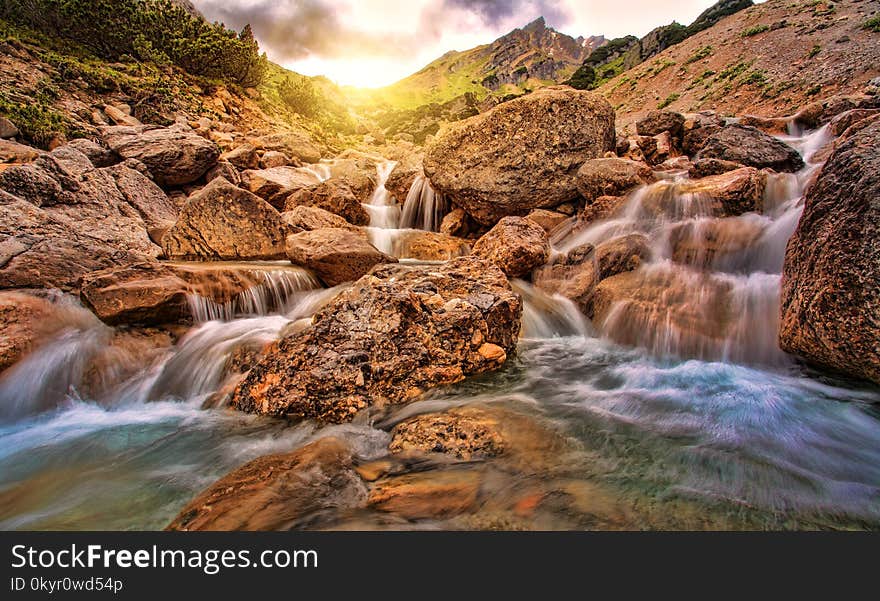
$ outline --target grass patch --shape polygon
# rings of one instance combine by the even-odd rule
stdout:
[[[822,86],[817,84],[809,88],[805,91],[805,95],[809,97],[815,96],[821,92]]]
[[[684,64],[686,65],[694,63],[703,59],[713,54],[713,46],[706,46],[699,49],[687,59],[685,60]]]
[[[657,106],[658,109],[663,109],[667,107],[680,98],[680,94],[676,93],[671,93],[667,98],[660,102]]]
[[[808,58],[813,58],[820,54],[821,50],[821,46],[819,45],[814,45],[808,54]]]
[[[751,85],[759,87],[762,87],[768,84],[768,81],[765,72],[758,70],[754,70],[742,79],[742,82],[746,85]]]
[[[863,28],[880,34],[880,14],[879,14],[869,19],[863,24]]]
[[[742,31],[741,36],[744,37],[750,37],[755,36],[770,30],[770,26],[765,24],[761,24],[746,29]]]

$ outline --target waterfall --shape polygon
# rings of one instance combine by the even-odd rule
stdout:
[[[413,181],[404,204],[400,223],[402,228],[420,229],[434,232],[438,231],[443,218],[448,211],[448,205],[443,196],[435,192],[427,178],[422,174],[418,174]]]
[[[797,174],[769,174],[760,213],[753,212],[731,217],[718,217],[711,198],[701,191],[699,181],[680,175],[638,188],[611,217],[553,239],[556,251],[565,252],[584,244],[597,245],[628,234],[644,234],[651,250],[651,260],[628,278],[622,298],[612,304],[601,323],[595,324],[604,338],[649,350],[654,355],[755,364],[782,364],[788,360],[777,343],[780,280],[787,241],[794,232],[802,211],[804,190],[821,166],[815,159],[831,139],[827,126],[801,137],[785,136],[784,140],[804,155],[807,166]]]
[[[526,339],[545,339],[569,336],[579,336],[583,337],[594,335],[589,322],[573,302],[559,295],[547,295],[527,282],[518,279],[511,282],[512,288],[522,297],[523,303],[522,328],[519,337]]]
[[[312,274],[304,269],[293,268],[257,270],[248,267],[246,271],[258,271],[263,283],[247,288],[226,302],[220,303],[197,294],[188,294],[188,301],[193,319],[198,323],[216,320],[229,321],[237,317],[260,315],[267,315],[272,312],[283,312],[291,303],[296,301],[302,292],[321,288],[320,284]]]

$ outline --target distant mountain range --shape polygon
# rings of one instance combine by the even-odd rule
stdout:
[[[540,17],[522,28],[514,30],[491,43],[463,51],[452,51],[432,62],[416,73],[390,86],[371,93],[371,100],[384,101],[397,108],[412,108],[431,103],[444,103],[470,92],[479,100],[491,94],[500,96],[518,94],[566,79],[572,75],[595,49],[606,43],[604,36],[579,37],[575,38],[559,32],[547,26],[544,18]]]

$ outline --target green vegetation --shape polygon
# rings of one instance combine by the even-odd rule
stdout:
[[[741,34],[742,37],[750,37],[755,36],[770,30],[770,26],[765,24],[761,24],[745,29]]]
[[[594,68],[590,65],[584,64],[576,70],[569,80],[564,83],[576,89],[583,90],[589,90],[599,86],[596,85],[596,73]]]
[[[699,49],[687,59],[685,60],[684,64],[686,65],[694,63],[710,56],[713,52],[712,46],[706,46]]]
[[[667,98],[660,102],[657,106],[658,109],[663,109],[667,107],[680,98],[680,94],[676,93],[671,93]]]
[[[217,79],[245,87],[255,87],[262,82],[268,62],[265,55],[261,55],[249,25],[239,33],[228,29],[221,24],[212,24],[192,14],[171,0],[5,0],[0,6],[0,18],[15,24],[25,26],[47,35],[66,38],[85,46],[101,58],[113,61],[124,61],[132,58],[159,65],[172,64],[194,75]]]
[[[716,81],[723,81],[725,80],[732,81],[738,77],[743,73],[751,66],[752,62],[741,62],[730,66],[720,72],[716,78]]]
[[[819,45],[814,45],[808,54],[808,58],[813,58],[817,56],[821,51],[821,46]]]
[[[767,78],[765,72],[760,70],[754,70],[744,77],[742,81],[745,85],[751,85],[759,87],[762,87],[768,84]]]
[[[42,147],[46,147],[55,135],[62,133],[69,136],[71,132],[65,116],[54,109],[52,103],[55,98],[48,88],[41,91],[34,96],[25,96],[0,90],[0,115],[4,115],[13,121],[26,139]]]
[[[878,14],[869,19],[863,24],[863,28],[875,32],[880,33],[880,14]]]
[[[817,84],[805,90],[805,95],[809,97],[814,96],[820,93],[822,88],[822,86]]]

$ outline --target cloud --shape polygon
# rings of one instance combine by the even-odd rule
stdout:
[[[532,19],[543,15],[548,23],[556,27],[562,27],[571,20],[571,12],[562,3],[542,0],[446,0],[441,3],[444,9],[460,10],[472,13],[481,17],[484,24],[491,26],[506,25],[512,20]]]

